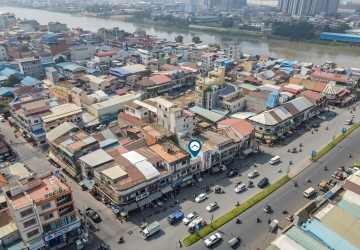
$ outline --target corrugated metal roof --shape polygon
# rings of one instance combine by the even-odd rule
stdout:
[[[349,190],[347,190],[343,196],[343,200],[349,201],[348,202],[360,207],[360,195],[359,195],[356,193]]]
[[[284,234],[293,240],[306,249],[326,250],[329,250],[329,248],[316,239],[309,235],[298,227],[296,226],[294,226],[292,227]]]
[[[149,162],[145,160],[143,161],[141,161],[135,164],[134,164],[141,172],[144,175],[147,180],[151,180],[159,176],[160,174],[160,172]]]
[[[279,249],[284,250],[305,250],[307,249],[303,247],[299,244],[287,236],[286,235],[282,235],[278,237],[271,243],[274,245],[278,247]]]
[[[113,159],[111,156],[102,149],[99,149],[97,150],[79,158],[79,160],[83,161],[83,162],[92,167],[95,167],[102,164],[112,161]]]
[[[56,127],[50,131],[46,134],[46,137],[49,142],[53,141],[65,134],[72,130],[73,129],[78,128],[76,125],[70,122],[65,122],[60,125]]]
[[[123,177],[127,176],[127,173],[119,166],[117,165],[108,169],[106,169],[100,172],[109,178],[113,180]]]
[[[337,203],[337,207],[338,206],[343,209],[350,213],[354,216],[360,219],[360,207],[343,199],[341,201]],[[356,198],[359,200],[360,197],[358,197]]]
[[[138,153],[134,151],[129,151],[131,152],[128,152],[124,154],[121,155],[126,158],[128,160],[133,164],[135,164],[142,161],[146,160],[146,158]]]
[[[313,105],[309,100],[304,97],[299,97],[297,98],[292,100],[287,103],[289,103],[293,104],[299,111],[300,112],[301,112],[313,106]]]
[[[190,108],[190,111],[203,117],[215,123],[224,118],[224,116],[215,112],[202,108],[198,106],[194,106]]]

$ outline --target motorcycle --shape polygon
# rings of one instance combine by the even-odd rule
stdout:
[[[325,166],[324,169],[326,172],[328,170],[327,166]]]
[[[298,186],[297,182],[294,182],[294,186],[297,187]]]
[[[236,224],[241,224],[241,223],[240,219],[236,219]]]
[[[235,205],[235,206],[239,206],[241,204],[237,201]]]
[[[349,154],[349,158],[352,158],[352,154]]]
[[[287,210],[285,208],[282,212],[283,214],[287,214]]]
[[[259,219],[258,217],[256,221],[258,222],[256,223],[258,223],[262,222],[261,221],[260,217]]]
[[[328,126],[327,128],[326,126],[326,130],[329,130]]]
[[[123,237],[120,237],[119,241],[118,239],[118,244],[120,244],[124,243],[124,241]]]

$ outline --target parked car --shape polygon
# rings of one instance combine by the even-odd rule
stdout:
[[[331,117],[335,117],[337,114],[334,112],[333,111],[330,115]]]
[[[217,207],[218,209],[218,203],[217,202],[213,202],[209,204],[206,208],[207,211],[210,212],[216,209]]]
[[[311,128],[316,128],[320,127],[320,124],[317,122],[313,123],[311,126],[313,127]]]
[[[264,178],[261,180],[260,181],[258,184],[258,187],[261,188],[262,188],[266,187],[269,183],[269,182],[268,178]]]
[[[332,175],[332,177],[336,179],[341,180],[343,179],[343,174],[336,171],[336,173],[335,171]]]
[[[226,166],[222,164],[221,163],[220,168],[223,172],[227,170],[227,166]]]
[[[231,178],[238,175],[239,172],[236,170],[232,170],[227,173],[227,177]]]
[[[272,209],[270,205],[266,205],[263,209],[263,211],[267,213],[271,212]]]
[[[220,233],[215,233],[215,234],[210,236],[209,238],[204,241],[205,245],[208,247],[212,246],[213,245],[221,239],[221,237]]]
[[[191,222],[196,218],[198,217],[198,213],[194,212],[191,213],[184,218],[183,217],[183,221],[184,225],[187,225]]]
[[[89,207],[89,209],[88,207],[85,211],[87,216],[91,218],[94,222],[100,222],[101,218],[100,217],[96,211]]]
[[[206,199],[207,199],[207,194],[206,193],[202,193],[196,197],[195,200],[195,201],[199,203],[200,202]]]
[[[248,174],[249,179],[250,178],[254,178],[258,176],[259,174],[257,170],[253,170],[249,173]]]
[[[322,115],[317,115],[318,118],[322,120],[326,120],[326,117]]]
[[[245,190],[246,190],[247,186],[245,184],[241,184],[239,185],[233,190],[237,193],[239,193]]]

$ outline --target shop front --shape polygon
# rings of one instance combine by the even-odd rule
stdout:
[[[45,245],[47,248],[51,248],[61,244],[66,244],[68,243],[70,238],[77,236],[81,234],[81,228],[80,230],[81,224],[80,219],[77,219],[77,220],[59,229],[54,231],[50,234],[44,236]]]

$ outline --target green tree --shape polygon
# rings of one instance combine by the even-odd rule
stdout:
[[[207,45],[210,47],[217,48],[219,51],[221,48],[220,44],[216,43],[211,43]]]
[[[179,43],[182,43],[183,41],[183,36],[179,35],[180,36],[175,37],[175,41]]]
[[[20,83],[20,79],[14,74],[13,74],[12,75],[11,74],[5,82],[4,85],[6,87],[14,87],[15,85]]]
[[[202,43],[202,41],[201,41],[199,36],[195,36],[192,38],[192,42],[196,43],[197,44]]]
[[[55,62],[56,64],[61,63],[66,61],[63,56],[59,56],[56,60],[55,58]]]
[[[227,27],[233,27],[234,25],[234,18],[230,17],[229,18],[225,18],[222,23],[223,27],[229,28]]]

